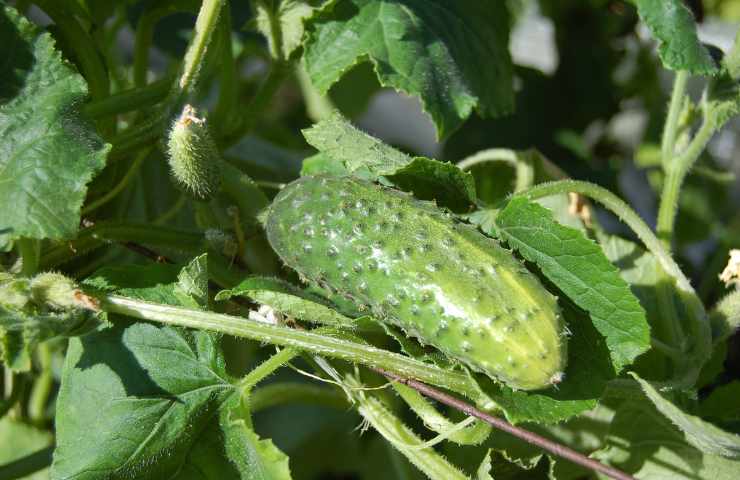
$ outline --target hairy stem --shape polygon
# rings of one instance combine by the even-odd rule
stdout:
[[[195,35],[191,42],[185,55],[183,67],[178,83],[180,90],[184,93],[190,93],[194,88],[196,83],[205,57],[206,51],[210,43],[213,32],[217,25],[219,16],[222,8],[225,4],[225,0],[203,0],[196,22],[195,29]]]
[[[134,178],[143,162],[147,157],[150,152],[149,148],[139,152],[127,171],[119,183],[101,197],[98,198],[86,206],[82,210],[82,215],[88,215],[93,211],[101,207],[112,200],[129,185],[130,181]]]
[[[137,110],[144,107],[148,107],[164,100],[169,92],[171,87],[172,79],[168,77],[157,81],[142,87],[137,87],[123,91],[100,100],[89,102],[83,109],[83,113],[89,117],[95,119],[119,114]]]
[[[50,347],[48,343],[41,343],[38,348],[38,357],[41,370],[40,374],[35,380],[31,391],[31,395],[29,401],[29,416],[31,421],[38,425],[43,425],[46,418],[46,413],[47,405],[53,386],[52,356]]]
[[[664,126],[661,149],[663,168],[667,167],[672,160],[675,153],[675,146],[679,119],[683,105],[689,75],[688,71],[677,71],[675,76],[673,89],[670,101],[666,120]]]
[[[107,242],[136,242],[157,247],[195,253],[203,250],[205,245],[203,233],[163,226],[123,222],[105,222],[81,230],[75,240],[64,242],[43,253],[40,262],[40,269],[46,270],[56,267],[95,248],[102,246]]]
[[[711,112],[709,113],[686,150],[674,161],[664,165],[666,172],[658,215],[657,224],[658,235],[669,249],[671,244],[680,191],[684,180],[689,171],[706,147],[716,130],[716,123]]]
[[[477,394],[475,385],[466,375],[456,372],[445,370],[408,357],[365,345],[308,331],[302,331],[265,324],[244,318],[142,301],[115,295],[108,295],[101,298],[101,306],[103,310],[145,320],[186,327],[220,332],[231,335],[293,348],[352,362],[385,369],[408,377],[415,378],[476,398]]]

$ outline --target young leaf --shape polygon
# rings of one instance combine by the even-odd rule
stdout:
[[[695,22],[691,12],[682,0],[631,0],[637,7],[640,17],[650,30],[659,43],[658,52],[665,67],[675,70],[686,70],[695,74],[709,75],[717,73],[717,67],[708,50],[698,39]]]
[[[508,51],[508,13],[504,2],[481,3],[475,0],[461,0],[457,2],[408,0],[390,3],[378,0],[344,0],[323,11],[312,20],[306,44],[304,57],[308,74],[320,92],[325,92],[352,67],[366,59],[372,62],[381,84],[419,97],[436,125],[439,137],[445,137],[460,126],[475,108],[482,116],[499,116],[513,111],[512,66]]]
[[[643,308],[626,283],[619,275],[619,271],[608,261],[600,247],[577,230],[563,226],[554,221],[550,211],[521,197],[514,197],[495,220],[500,235],[526,259],[537,264],[545,275],[575,303],[589,313],[597,330],[604,336],[617,372],[650,347],[650,332]]]
[[[344,316],[328,306],[323,304],[286,282],[277,279],[261,277],[249,277],[233,288],[219,292],[215,297],[216,301],[226,300],[235,296],[246,296],[261,304],[267,305],[280,312],[305,321],[330,325],[346,328],[353,328],[355,321]]]
[[[192,462],[192,449],[213,420],[219,405],[232,391],[216,335],[203,332],[194,332],[142,323],[129,324],[124,318],[116,318],[113,327],[70,341],[62,376],[62,382],[57,403],[57,447],[52,468],[52,478],[97,478],[101,476],[134,475],[140,478],[160,478],[174,474]],[[179,305],[179,294],[175,291],[177,270],[168,266],[156,265],[148,268],[136,267],[101,270],[90,284],[141,299]]]
[[[310,167],[309,171],[319,173],[342,174],[346,172],[336,164],[342,162],[349,172],[356,176],[369,179],[385,177],[403,190],[412,191],[417,197],[427,200],[435,199],[442,205],[456,211],[464,210],[475,202],[476,196],[474,179],[470,173],[464,172],[452,164],[423,157],[412,157],[359,130],[339,114],[339,112],[303,131],[305,137],[308,143],[320,151],[320,157],[312,157],[312,162],[318,162]]]
[[[698,417],[684,412],[658,392],[651,384],[633,373],[633,377],[639,382],[645,394],[655,406],[660,413],[666,417],[684,433],[688,442],[695,447],[705,453],[724,457],[735,460],[740,460],[740,436],[722,430]]]
[[[288,457],[276,447],[271,440],[262,439],[256,434],[248,421],[244,418],[244,413],[239,404],[239,395],[234,395],[230,401],[222,408],[220,415],[220,423],[224,438],[226,454],[237,467],[242,475],[241,479],[252,480],[286,480],[291,478]]]
[[[14,207],[0,209],[0,227],[13,229],[8,235],[12,238],[22,237],[62,239],[73,237],[79,226],[81,206],[86,194],[87,184],[103,167],[109,146],[105,144],[92,127],[80,115],[79,106],[87,94],[87,86],[84,79],[62,60],[61,55],[55,48],[53,38],[47,33],[43,33],[10,7],[0,7],[0,41],[4,46],[0,61],[4,65],[0,90],[0,170],[7,181],[0,183],[0,205]]]

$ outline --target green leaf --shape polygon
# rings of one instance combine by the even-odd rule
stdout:
[[[216,416],[219,405],[233,390],[226,372],[217,336],[204,332],[195,332],[143,323],[130,323],[124,317],[113,316],[114,326],[70,341],[57,402],[57,447],[52,468],[52,478],[94,478],[129,475],[139,478],[162,478],[172,475],[194,461],[190,452]],[[149,267],[130,267],[101,270],[89,284],[145,300],[179,305],[182,294],[178,294],[177,269],[164,265],[154,265]]]
[[[500,235],[526,259],[537,264],[545,275],[575,303],[590,314],[596,328],[604,337],[617,372],[650,347],[650,332],[644,310],[626,282],[620,277],[619,272],[608,260],[599,246],[579,231],[556,223],[550,211],[521,197],[514,197],[497,217],[496,224]]]
[[[719,128],[732,118],[740,113],[740,31],[738,31],[732,48],[723,59],[720,74],[710,80],[704,101],[709,114],[714,117],[716,128]]]
[[[491,453],[489,449],[486,454],[477,471],[476,472],[476,480],[493,480],[493,477],[491,475],[492,470],[491,459]]]
[[[654,480],[677,480],[690,479],[735,480],[740,467],[740,463],[723,457],[704,453],[687,443],[683,434],[646,399],[636,399],[624,402],[618,409],[610,425],[605,447],[592,454],[593,458],[612,465],[636,477]]]
[[[445,137],[460,126],[475,108],[482,116],[498,116],[510,113],[513,109],[512,67],[508,51],[509,19],[505,3],[462,0],[452,2],[441,0],[405,0],[394,2],[375,0],[343,0],[314,17],[306,40],[304,57],[307,71],[316,87],[324,93],[353,66],[364,61],[371,61],[381,84],[419,97],[436,125],[439,138]]]
[[[257,27],[267,39],[271,54],[276,58],[289,58],[294,51],[301,46],[305,31],[304,23],[315,15],[322,5],[330,2],[326,0],[263,0],[256,2],[256,17]],[[279,24],[279,31],[274,33],[281,34],[280,45],[275,45],[272,23],[271,18]],[[277,52],[280,47],[282,52]]]
[[[470,173],[463,172],[456,166],[450,163],[433,160],[423,157],[416,157],[407,165],[386,178],[392,182],[401,189],[412,192],[415,197],[425,200],[435,199],[442,205],[454,211],[467,211],[476,200],[475,181]]]
[[[672,357],[653,349],[639,358],[633,367],[642,377],[653,379],[687,378],[686,383],[693,385],[702,365],[708,360],[704,346],[710,342],[708,329],[700,330],[702,335],[683,333],[691,331],[688,324],[691,320],[684,305],[685,297],[689,293],[683,293],[678,290],[674,279],[667,275],[654,255],[632,242],[613,236],[603,236],[599,239],[606,257],[618,267],[622,278],[628,283],[645,310],[651,327],[651,335],[682,354]]]
[[[740,381],[736,380],[732,382],[718,387],[711,392],[709,396],[700,403],[697,413],[702,417],[710,418],[714,420],[723,421],[736,421],[740,420],[740,402],[737,401],[740,396]]]
[[[696,26],[692,13],[682,0],[631,0],[637,7],[639,16],[659,43],[658,52],[664,66],[674,70],[686,70],[694,74],[710,75],[717,73],[717,67],[707,48],[700,43],[696,31]]]
[[[337,312],[328,306],[321,303],[316,299],[286,282],[278,279],[262,277],[249,277],[233,288],[219,292],[215,297],[216,301],[226,300],[235,296],[246,296],[261,304],[269,306],[282,313],[305,321],[347,328],[352,328],[356,321]]]
[[[342,162],[351,173],[366,168],[376,176],[392,174],[411,163],[413,158],[356,128],[339,113],[335,111],[333,115],[315,124],[310,128],[303,130],[303,134],[309,144],[325,155],[336,161]]]
[[[633,377],[639,382],[645,394],[653,403],[659,412],[666,417],[684,433],[688,442],[696,448],[706,453],[720,456],[735,460],[740,460],[740,436],[726,432],[696,416],[684,412],[658,392],[651,384],[633,373]]]
[[[318,153],[304,159],[300,175],[303,176],[330,175],[335,176],[347,175],[348,171],[342,162],[324,153]]]
[[[81,206],[86,195],[87,183],[104,167],[106,155],[109,148],[80,115],[79,107],[87,95],[87,86],[83,78],[61,59],[61,54],[55,49],[53,38],[47,33],[43,33],[10,7],[4,7],[0,17],[0,41],[5,47],[0,55],[0,63],[4,65],[0,80],[0,169],[3,179],[13,180],[0,182],[0,205],[14,207],[0,209],[0,228],[12,227],[11,238],[19,237],[65,239],[73,236],[79,227]]]
[[[348,171],[356,176],[374,180],[382,177],[404,190],[413,192],[418,198],[438,201],[441,205],[456,211],[463,211],[476,201],[475,180],[471,174],[462,171],[452,164],[423,157],[412,157],[359,130],[337,112],[302,132],[309,144],[319,150],[320,154],[309,159],[310,163],[303,173],[326,173],[336,175],[344,175]],[[340,167],[338,163],[343,163],[347,170]]]
[[[242,475],[241,479],[252,480],[282,480],[291,478],[288,457],[276,447],[271,440],[262,439],[256,434],[251,426],[251,422],[244,419],[245,415],[238,402],[239,398],[235,395],[222,410],[220,417],[220,424],[224,435],[226,454],[237,466]]]
[[[181,293],[187,300],[183,301],[183,305],[193,302],[195,307],[208,307],[208,283],[207,260],[207,254],[202,254],[194,259],[179,272],[178,277],[178,283],[175,289],[175,293]]]
[[[722,300],[721,299],[710,314],[710,319],[712,330],[713,341],[716,343],[727,339],[740,329],[740,290],[736,290],[726,295]]]

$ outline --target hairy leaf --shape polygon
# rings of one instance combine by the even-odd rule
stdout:
[[[347,170],[355,176],[372,180],[383,177],[405,191],[412,191],[418,198],[437,201],[442,205],[456,211],[466,210],[476,199],[474,179],[471,174],[462,171],[455,165],[423,157],[412,157],[388,145],[355,127],[337,112],[303,132],[308,143],[319,150],[320,154],[309,159],[308,168],[304,167],[304,173],[341,175],[347,172],[336,164],[343,163]]]
[[[575,303],[590,314],[596,328],[604,337],[617,372],[650,347],[650,332],[644,310],[626,282],[620,277],[619,272],[608,260],[599,246],[579,231],[554,222],[550,211],[521,197],[515,197],[497,217],[496,222],[500,236],[522,254],[524,258],[537,264],[545,275]]]
[[[686,70],[695,74],[713,74],[717,72],[717,67],[708,50],[700,43],[696,31],[696,26],[692,13],[682,0],[631,0],[637,7],[639,15],[659,43],[658,52],[665,67],[675,70]]]
[[[224,436],[225,449],[228,456],[237,466],[242,475],[241,478],[247,480],[283,480],[291,478],[288,457],[282,452],[268,439],[262,439],[256,434],[249,421],[244,418],[245,414],[239,406],[239,397],[235,396],[224,407],[220,415],[220,423]]]
[[[63,61],[50,35],[37,29],[10,7],[3,7],[0,13],[0,42],[4,46],[0,58],[3,69],[0,78],[0,183],[0,205],[14,207],[0,209],[0,228],[10,228],[10,238],[22,237],[62,239],[73,237],[80,223],[80,209],[86,193],[88,181],[103,168],[108,148],[96,132],[81,116],[78,108],[87,95],[86,81]]]
[[[160,478],[171,475],[194,461],[191,450],[216,416],[216,409],[232,391],[216,336],[205,332],[194,332],[142,323],[130,323],[121,317],[113,317],[114,326],[70,342],[62,376],[62,383],[57,403],[57,447],[52,468],[52,478],[99,478],[103,476],[135,475],[140,478]],[[135,267],[101,270],[90,284],[141,299],[179,305],[177,270],[167,266],[157,265],[149,268]]]
[[[512,112],[513,106],[512,67],[508,51],[508,13],[504,2],[405,0],[394,2],[378,0],[343,0],[314,18],[306,43],[305,61],[307,72],[318,89],[324,92],[355,65],[363,61],[371,61],[381,84],[419,97],[435,123],[439,137],[445,137],[458,128],[475,108],[482,116],[498,116]]]
[[[596,459],[613,465],[637,478],[645,478],[661,480],[673,480],[709,478],[713,480],[732,480],[736,478],[740,463],[723,457],[704,453],[686,442],[685,436],[646,399],[636,399],[624,402],[618,409],[611,423],[605,447],[592,454]]]
[[[640,384],[647,397],[653,402],[659,412],[665,416],[684,433],[688,442],[695,447],[703,452],[724,457],[735,460],[740,460],[740,436],[722,430],[698,417],[684,412],[658,392],[650,383],[633,374],[635,378]]]

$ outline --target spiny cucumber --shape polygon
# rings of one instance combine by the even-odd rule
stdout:
[[[222,177],[222,161],[216,145],[209,131],[205,118],[199,116],[197,111],[191,105],[186,105],[178,118],[173,124],[167,139],[168,160],[172,175],[180,187],[196,200],[207,201],[217,193],[221,185]]]
[[[267,214],[266,227],[269,242],[286,264],[297,271],[306,280],[316,282],[352,300],[361,307],[369,307],[378,319],[399,327],[425,344],[430,344],[473,369],[499,379],[513,388],[527,390],[540,389],[561,382],[567,358],[565,327],[555,298],[509,251],[471,227],[457,222],[430,203],[418,201],[409,195],[362,180],[346,177],[303,177],[285,187],[276,197]]]

